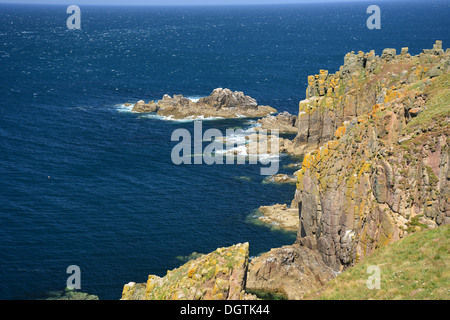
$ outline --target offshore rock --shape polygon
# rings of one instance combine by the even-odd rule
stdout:
[[[244,93],[239,91],[232,92],[232,91],[228,89],[216,88],[209,96],[199,99],[198,104],[201,105],[208,105],[213,107],[218,110],[224,108],[238,108],[244,110],[256,110],[258,107],[256,100],[248,96],[244,95]]]
[[[195,102],[181,95],[175,95],[172,97],[168,95],[164,95],[162,99],[157,102],[151,102],[146,105],[141,101],[136,104],[133,111],[140,112],[153,112],[157,111],[158,115],[173,118],[171,119],[197,118],[199,119],[211,117],[233,118],[246,117],[263,117],[271,113],[276,112],[276,109],[266,106],[261,106],[257,104],[256,100],[246,95],[242,92],[238,91],[233,92],[228,89],[217,88],[208,96],[202,98]]]
[[[281,173],[279,174],[273,175],[265,179],[264,182],[283,183],[296,183],[297,179],[295,174],[291,176],[287,174],[283,174]]]
[[[277,135],[273,134],[269,131],[267,134],[259,132],[248,135],[246,139],[248,142],[246,146],[246,153],[249,155],[265,155],[263,154],[277,155],[283,153],[293,154],[294,150],[294,146],[293,141],[285,138],[282,138]]]
[[[288,208],[286,204],[277,204],[272,206],[260,206],[259,211],[264,215],[258,218],[261,222],[272,225],[279,228],[289,231],[297,231],[299,226],[299,212],[298,208]]]

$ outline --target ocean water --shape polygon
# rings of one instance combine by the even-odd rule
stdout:
[[[171,133],[178,128],[193,130],[193,121],[173,121],[129,112],[124,103],[142,100],[160,99],[164,94],[182,94],[193,99],[205,96],[218,87],[242,91],[256,99],[258,103],[296,114],[299,100],[304,99],[308,75],[318,73],[319,69],[338,70],[347,51],[374,50],[380,55],[383,48],[409,46],[411,54],[419,54],[423,48],[431,48],[435,40],[443,40],[446,48],[450,43],[448,1],[429,0],[425,1],[366,1],[351,3],[221,7],[109,7],[81,6],[81,30],[67,30],[66,6],[0,5],[0,299],[32,299],[45,297],[46,292],[63,289],[66,284],[68,265],[79,265],[81,272],[81,291],[97,295],[102,299],[119,299],[124,284],[130,281],[145,282],[149,274],[164,275],[166,271],[182,264],[176,257],[196,252],[208,253],[220,247],[248,241],[252,256],[294,242],[295,235],[252,223],[249,218],[259,206],[290,202],[296,186],[265,184],[258,165],[173,165],[170,155],[176,142],[171,142]],[[203,122],[203,129],[253,128],[255,120],[243,118],[234,120],[219,119]],[[381,30],[368,30],[366,8],[371,4],[379,5],[382,13]],[[280,160],[280,173],[292,173],[295,169],[283,167],[295,160],[284,155]]]

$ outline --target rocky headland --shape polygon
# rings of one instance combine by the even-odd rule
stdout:
[[[169,117],[173,119],[180,119],[191,118],[198,119],[214,117],[229,118],[250,117],[258,118],[266,116],[272,113],[277,113],[276,109],[269,106],[259,106],[256,100],[239,91],[232,91],[228,89],[216,88],[209,96],[201,98],[195,102],[181,95],[175,95],[172,97],[168,95],[164,95],[162,99],[156,102],[153,100],[147,103],[143,100],[138,101],[133,107],[132,112],[146,113],[155,112],[160,116]]]
[[[335,73],[320,69],[318,74],[309,76],[305,100],[300,101],[297,120],[286,115],[279,116],[298,129],[296,138],[283,142],[283,151],[303,157],[301,168],[297,171],[297,184],[291,207],[297,214],[297,238],[294,244],[274,249],[246,263],[238,263],[239,276],[233,277],[227,272],[216,287],[229,289],[220,296],[212,282],[203,281],[201,275],[196,275],[201,290],[182,281],[157,280],[149,279],[145,292],[154,292],[155,287],[172,292],[166,296],[146,294],[148,298],[168,298],[182,291],[181,297],[202,298],[246,298],[245,291],[262,291],[280,293],[290,299],[303,299],[308,292],[317,292],[327,283],[363,261],[379,250],[424,229],[435,229],[450,223],[450,50],[443,50],[441,41],[436,41],[432,49],[426,49],[418,55],[410,55],[404,46],[398,55],[396,49],[385,49],[379,57],[373,52],[348,53],[344,58],[344,64]],[[194,281],[189,275],[189,265],[201,265],[207,261],[204,256],[182,267],[185,278]],[[126,285],[123,298],[132,297],[128,291],[134,286]],[[268,216],[273,212],[287,209],[272,207],[266,210]],[[231,291],[231,286],[237,278],[240,285]],[[269,118],[259,123],[273,123],[275,119]],[[213,293],[195,295],[203,290]],[[197,274],[202,267],[191,274]]]

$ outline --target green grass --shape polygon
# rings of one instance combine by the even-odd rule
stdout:
[[[430,87],[426,89],[426,92],[429,96],[427,100],[427,106],[426,110],[410,121],[406,127],[406,130],[409,134],[418,128],[426,127],[432,124],[438,124],[442,122],[447,126],[447,119],[450,115],[450,73],[447,73],[435,78],[433,83]]]
[[[449,261],[450,239],[450,224],[430,230],[421,231],[407,236],[400,240],[380,249],[360,263],[348,269],[327,284],[322,291],[309,294],[306,298],[311,299],[336,300],[340,299],[347,300],[366,300],[370,299],[383,300],[394,300],[398,299],[407,300],[425,300],[429,299],[446,300],[450,298],[450,269]],[[367,273],[369,266],[378,266],[380,271],[380,289],[368,289],[367,282],[372,273]]]
[[[427,229],[428,227],[428,226],[419,222],[419,220],[422,215],[418,215],[411,218],[409,222],[407,222],[407,226],[406,230],[408,233],[412,233],[415,232],[415,227],[419,227],[422,229]]]

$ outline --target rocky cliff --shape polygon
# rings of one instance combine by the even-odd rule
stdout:
[[[420,229],[431,229],[450,222],[450,176],[449,167],[450,149],[449,145],[450,127],[450,49],[444,52],[441,41],[437,41],[433,48],[412,57],[404,47],[398,56],[395,49],[385,49],[379,58],[374,52],[347,54],[338,72],[332,74],[324,70],[308,78],[307,99],[300,102],[298,121],[299,130],[294,142],[294,153],[304,156],[301,168],[298,172],[297,187],[294,201],[298,202],[300,221],[296,242],[290,250],[298,251],[307,248],[319,254],[323,263],[335,272],[339,272],[357,263],[378,249]],[[292,274],[282,278],[277,270],[298,268],[298,261],[289,265],[285,249],[273,250],[270,256],[263,255],[251,263],[248,280],[250,289],[283,291],[290,297],[302,297],[304,273]],[[331,274],[322,267],[323,275],[329,278]],[[298,282],[297,292],[292,284],[293,280]],[[261,270],[273,270],[260,276]]]
[[[302,154],[313,150],[324,145],[327,141],[332,140],[336,131],[344,122],[349,121],[361,115],[371,112],[374,105],[388,103],[397,97],[399,87],[433,77],[441,73],[447,68],[448,56],[442,49],[442,42],[438,41],[431,50],[425,50],[421,55],[413,57],[408,52],[408,48],[402,48],[400,54],[396,55],[396,49],[385,49],[380,56],[376,56],[374,50],[367,53],[361,51],[356,54],[350,51],[344,58],[344,63],[337,72],[331,73],[326,70],[320,70],[319,74],[309,76],[306,92],[306,99],[300,102],[298,120],[298,134],[295,140],[296,152]]]
[[[245,290],[278,292],[290,299],[301,299],[308,291],[318,289],[345,269],[358,263],[379,249],[410,234],[425,229],[433,229],[450,223],[450,50],[443,51],[442,42],[438,41],[432,47],[415,56],[410,55],[407,48],[402,48],[399,55],[395,49],[385,49],[379,57],[372,51],[347,54],[338,72],[332,73],[322,69],[318,74],[309,77],[305,100],[300,101],[298,118],[284,114],[277,118],[269,118],[259,122],[273,127],[277,123],[298,128],[297,136],[292,142],[283,140],[282,151],[304,156],[301,169],[297,171],[297,183],[294,201],[289,212],[298,207],[299,221],[297,239],[293,245],[275,249],[251,260],[247,268],[246,258],[239,259],[238,276],[232,271],[222,272],[222,267],[215,267],[213,280],[205,281],[209,269],[203,266],[212,260],[225,262],[223,255],[221,259],[201,257],[162,278],[151,276],[147,285],[125,285],[123,298],[245,298]],[[175,274],[186,280],[173,278]]]
[[[306,144],[299,144],[303,150],[315,149],[305,155],[298,177],[296,199],[302,203],[301,220],[297,242],[321,253],[325,263],[336,270],[351,265],[369,255],[376,249],[402,237],[409,232],[412,219],[419,219],[421,224],[430,228],[450,222],[449,181],[449,156],[450,110],[449,82],[450,52],[442,50],[441,43],[437,42],[432,50],[426,50],[418,56],[409,56],[405,47],[398,56],[393,49],[385,49],[380,58],[371,53],[348,54],[339,73],[339,85],[343,90],[335,95],[335,86],[329,86],[336,82],[337,74],[330,77],[324,71],[307,89],[308,94],[320,94],[308,100],[328,99],[338,102],[332,107],[328,104],[312,108],[306,107],[311,116],[322,114],[318,122],[310,121],[306,128],[300,128],[297,142],[304,141],[304,131],[320,133],[307,136]],[[303,117],[305,108],[310,102],[301,101],[299,117]]]

